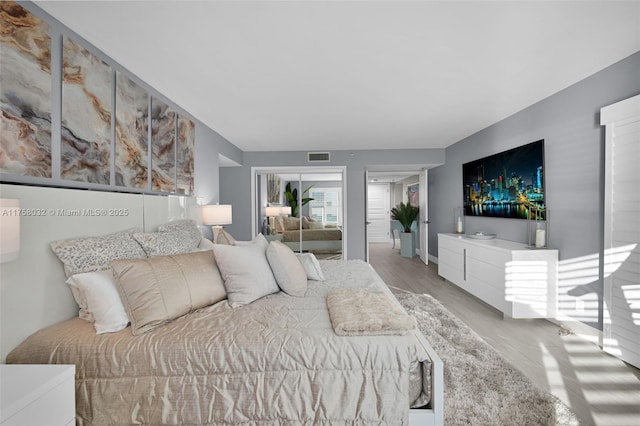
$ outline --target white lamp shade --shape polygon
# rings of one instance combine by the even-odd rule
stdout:
[[[281,209],[280,214],[283,215],[291,215],[291,207],[289,206],[282,206]]]
[[[206,205],[202,207],[202,211],[203,223],[206,225],[227,225],[232,224],[232,205]]]
[[[0,263],[11,261],[17,259],[19,255],[20,247],[20,201],[16,199],[0,199]]]
[[[267,206],[265,209],[265,215],[268,217],[277,217],[281,215],[290,215],[291,213],[291,207],[289,206]]]
[[[268,217],[275,217],[279,216],[280,212],[280,206],[267,206],[265,209],[265,215]]]

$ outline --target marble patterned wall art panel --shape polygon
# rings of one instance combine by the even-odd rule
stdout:
[[[110,184],[111,124],[112,73],[109,65],[68,37],[63,36],[62,92],[61,163],[61,177],[68,180],[104,184]]]
[[[116,185],[131,188],[143,189],[148,188],[148,130],[149,120],[148,95],[145,89],[141,87],[121,73],[116,72],[116,124],[115,163]]]
[[[177,192],[186,195],[193,195],[194,187],[194,161],[195,139],[195,123],[181,114],[178,119],[178,136],[177,159]]]
[[[51,40],[49,25],[13,1],[1,1],[0,6],[0,139],[0,173],[48,178],[52,177],[51,152]]]
[[[176,113],[167,105],[163,102],[157,99],[152,97],[151,102],[151,132],[152,154],[152,190],[163,192],[176,192],[176,159],[175,155],[176,127]]]

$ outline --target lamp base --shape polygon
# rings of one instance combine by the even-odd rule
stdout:
[[[217,225],[213,225],[215,226],[211,226],[213,234],[213,242],[216,244],[219,233],[223,230],[223,226]]]

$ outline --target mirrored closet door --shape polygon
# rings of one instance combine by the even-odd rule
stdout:
[[[307,252],[314,253],[318,259],[342,259],[344,255],[345,227],[345,193],[344,170],[340,168],[331,169],[311,168],[276,168],[254,169],[253,213],[254,235],[261,233],[270,241],[279,240],[296,252]]]

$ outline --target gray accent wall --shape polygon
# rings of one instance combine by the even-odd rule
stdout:
[[[243,152],[243,167],[220,167],[220,203],[233,204],[233,224],[224,227],[236,238],[242,240],[251,239],[251,167],[290,167],[294,166],[305,167],[312,166],[325,167],[346,166],[346,220],[347,258],[352,259],[366,259],[365,239],[366,233],[365,222],[366,218],[365,203],[365,170],[370,167],[385,165],[422,165],[426,168],[445,162],[445,149],[403,150],[390,150],[331,151],[331,162],[315,163],[307,163],[307,151],[267,152]]]
[[[463,203],[462,180],[462,164],[541,139],[545,139],[545,195],[549,213],[549,244],[559,250],[560,262],[559,305],[560,313],[577,319],[597,329],[602,329],[602,304],[603,274],[602,270],[604,173],[604,130],[599,124],[600,108],[640,93],[640,52],[631,56],[447,148],[445,164],[429,171],[429,251],[432,256],[438,256],[437,233],[453,232],[453,209]],[[525,220],[475,217],[467,217],[465,231],[469,233],[480,231],[497,234],[499,239],[527,242]],[[576,309],[580,303],[585,303],[585,309]]]

